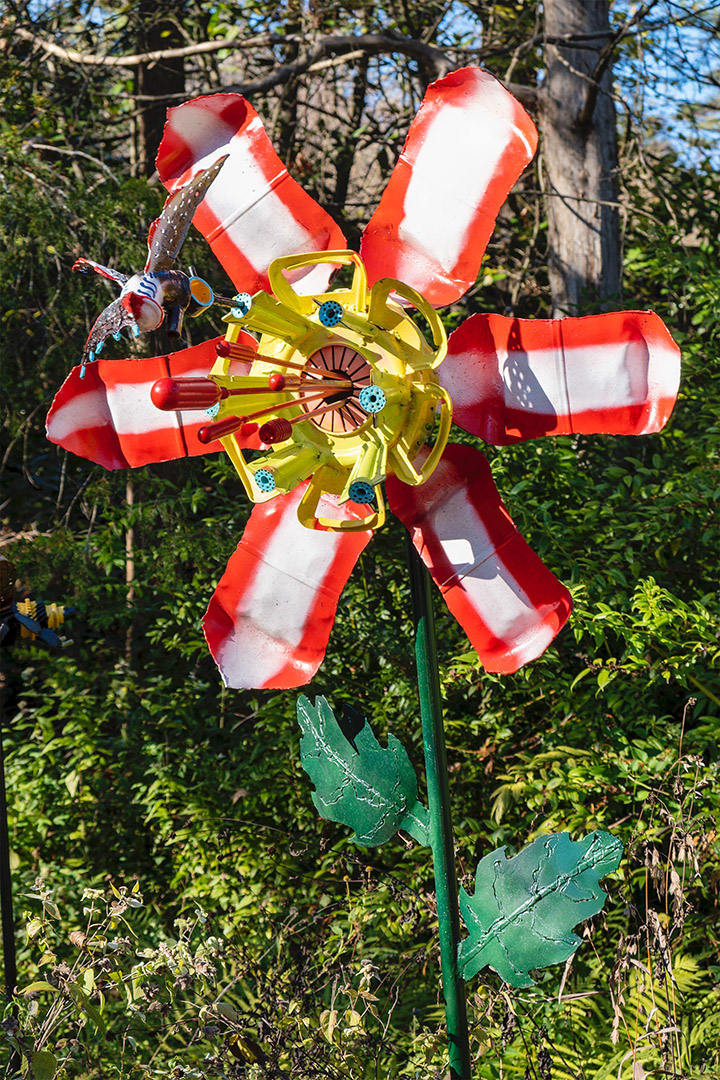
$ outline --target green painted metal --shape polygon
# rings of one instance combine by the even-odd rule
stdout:
[[[416,774],[405,749],[393,735],[389,733],[387,749],[381,746],[366,721],[349,734],[337,719],[325,698],[317,697],[314,705],[303,695],[297,702],[297,715],[303,734],[300,744],[302,766],[316,786],[311,796],[318,811],[324,818],[342,823],[355,831],[354,840],[359,844],[374,846],[386,842],[401,828],[423,844],[428,844],[428,810],[419,802]]]
[[[297,716],[303,733],[300,745],[302,765],[314,783],[313,800],[321,816],[353,828],[355,843],[379,846],[401,829],[432,848],[451,1080],[472,1080],[464,981],[489,966],[509,985],[520,988],[535,985],[529,971],[566,961],[581,943],[572,928],[601,910],[607,897],[598,882],[618,866],[623,851],[620,841],[607,832],[595,832],[576,843],[565,833],[539,837],[518,854],[508,859],[504,846],[487,855],[478,863],[474,895],[463,890],[458,898],[436,642],[429,575],[408,538],[408,557],[415,626],[415,643],[429,807],[419,801],[416,775],[404,746],[390,733],[386,748],[380,745],[363,715],[346,704],[337,718],[324,697],[298,699]],[[460,910],[470,935],[460,942]]]
[[[529,971],[566,961],[581,944],[581,939],[572,932],[573,927],[600,911],[608,897],[599,884],[600,878],[618,868],[623,849],[622,843],[608,832],[594,832],[580,841],[572,841],[568,833],[541,836],[512,858],[507,858],[505,846],[483,857],[477,868],[474,896],[462,889],[460,899],[461,914],[471,935],[461,943],[457,956],[462,977],[468,979],[488,965],[508,984],[520,988],[535,985]]]
[[[448,1037],[451,1080],[471,1080],[469,1040],[464,983],[460,975],[457,958],[460,939],[460,926],[448,779],[437,657],[434,619],[428,573],[408,537],[407,546],[416,636],[416,660],[424,745],[430,823],[429,834],[433,857],[439,928],[442,979]]]

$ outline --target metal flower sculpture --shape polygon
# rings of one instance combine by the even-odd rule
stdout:
[[[204,177],[213,176],[193,219],[237,287],[225,337],[155,359],[102,361],[71,372],[48,414],[49,439],[110,469],[226,450],[255,506],[242,538],[210,602],[203,626],[224,681],[232,687],[291,687],[309,682],[323,659],[340,594],[360,554],[384,518],[383,481],[391,510],[404,522],[436,585],[489,671],[512,672],[544,652],[571,611],[569,593],[520,537],[495,488],[486,459],[476,448],[448,443],[451,422],[495,445],[566,433],[646,434],[661,429],[673,408],[679,377],[679,351],[660,319],[652,313],[628,312],[559,320],[526,320],[486,314],[471,315],[448,339],[435,308],[458,300],[474,284],[497,213],[537,147],[536,127],[518,102],[488,73],[470,66],[431,84],[378,207],[363,234],[360,256],[348,251],[339,226],[293,181],[273,150],[257,113],[236,93],[202,97],[170,110],[156,165],[172,197]],[[338,267],[346,267],[347,284],[333,290],[328,285]],[[427,320],[428,337],[413,317],[413,308]]]

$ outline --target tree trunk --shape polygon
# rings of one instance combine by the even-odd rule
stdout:
[[[350,178],[355,159],[357,142],[355,133],[361,124],[366,102],[367,86],[368,58],[366,57],[359,61],[353,82],[351,101],[352,105],[349,126],[353,134],[346,137],[340,146],[335,161],[336,173],[335,186],[331,208],[336,218],[344,227],[348,240],[359,245],[360,237],[349,234],[348,223],[344,220],[346,215],[345,206],[348,196]]]
[[[281,91],[276,107],[272,124],[273,144],[282,162],[292,171],[293,157],[295,151],[298,117],[298,94],[300,87],[300,79],[291,76]],[[301,35],[303,30],[302,7],[298,2],[292,2],[288,7],[287,19],[284,30],[286,36],[291,37]],[[297,60],[299,55],[299,45],[297,41],[291,41],[283,46],[281,52],[282,64],[290,64]]]
[[[162,135],[168,104],[179,104],[185,89],[184,58],[163,59],[153,64],[142,64],[137,69],[135,80],[135,92],[139,96],[138,143],[137,168],[140,176],[149,176],[155,171],[155,158]],[[138,19],[137,40],[138,51],[153,51],[178,47],[185,44],[180,28],[185,8],[185,0],[141,0],[137,12]]]
[[[549,268],[554,314],[573,315],[585,308],[619,296],[621,288],[621,250],[618,208],[616,119],[612,91],[612,55],[608,0],[544,0],[545,33],[549,39],[574,36],[585,48],[560,46],[548,43],[546,50],[546,84],[540,96],[543,160],[547,186],[549,241]]]

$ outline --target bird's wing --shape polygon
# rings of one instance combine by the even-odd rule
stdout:
[[[128,276],[83,257],[79,257],[72,266],[72,271],[86,274],[95,273],[104,277],[122,286],[129,280]]]
[[[93,325],[83,350],[82,363],[83,367],[88,361],[93,362],[99,346],[111,335],[119,337],[123,328],[136,326],[136,319],[126,297],[119,297],[104,309],[98,317]]]
[[[196,210],[229,155],[226,154],[207,169],[200,173],[181,189],[167,198],[160,217],[154,221],[150,227],[148,239],[149,254],[145,268],[146,272],[171,269],[183,243]]]

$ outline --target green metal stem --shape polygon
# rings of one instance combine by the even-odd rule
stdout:
[[[448,778],[432,599],[428,573],[408,536],[408,556],[416,636],[416,659],[423,734],[429,809],[429,836],[433,857],[439,928],[442,979],[448,1037],[451,1080],[471,1080],[469,1040],[464,983],[459,974],[457,956],[460,937],[460,925]]]

